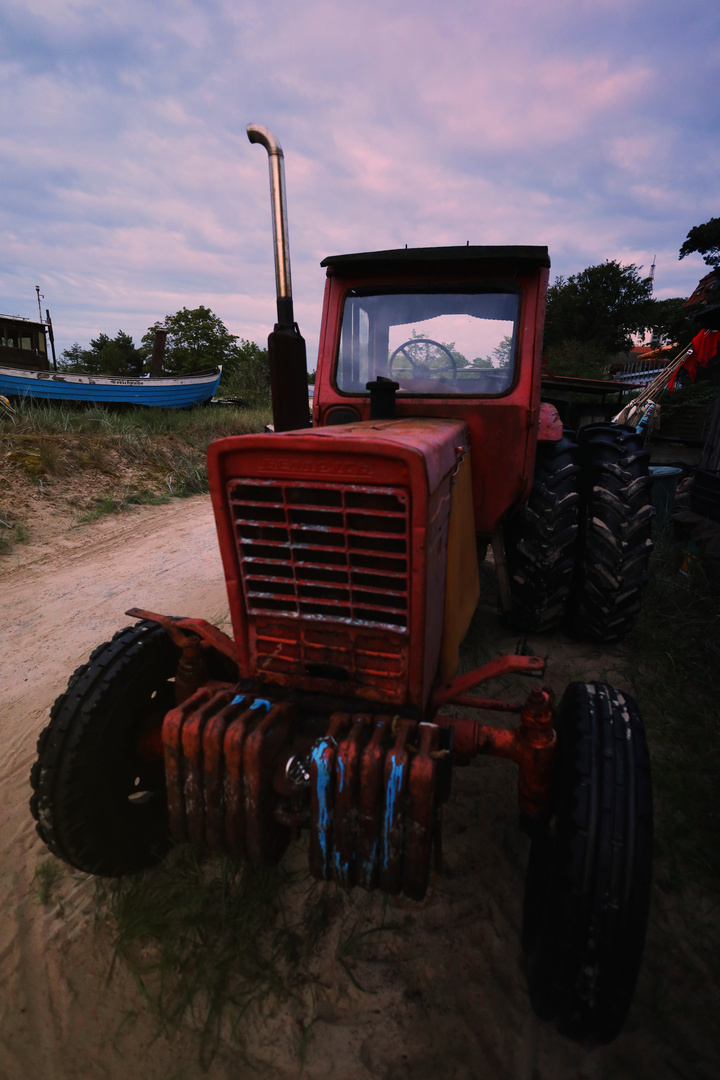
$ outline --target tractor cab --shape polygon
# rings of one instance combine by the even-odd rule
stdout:
[[[493,247],[468,246],[384,251],[328,257],[323,262],[327,276],[313,408],[313,426],[325,427],[373,419],[436,418],[462,420],[469,427],[476,531],[488,537],[511,508],[528,496],[533,472],[539,417],[542,332],[550,261],[546,247],[517,246]],[[560,439],[559,423],[554,437]]]

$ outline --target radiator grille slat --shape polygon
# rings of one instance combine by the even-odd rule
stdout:
[[[335,621],[358,626],[381,627],[407,633],[409,622],[409,495],[403,488],[355,487],[342,483],[290,484],[275,480],[245,479],[228,482],[228,493],[248,614]]]
[[[331,679],[339,689],[350,684],[362,694],[365,687],[381,693],[386,701],[402,700],[407,669],[408,641],[402,634],[385,634],[380,638],[371,637],[373,631],[360,628],[337,626],[329,628],[303,621],[272,622],[261,616],[252,625],[251,633],[256,653],[258,670],[276,680],[291,679],[295,686],[307,679]],[[272,612],[274,618],[283,617],[283,613]]]

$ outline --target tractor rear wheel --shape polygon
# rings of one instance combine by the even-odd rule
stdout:
[[[162,628],[151,622],[142,622],[121,631],[93,652],[88,663],[78,668],[51,710],[50,722],[38,740],[38,758],[31,771],[32,796],[30,806],[40,836],[52,852],[81,871],[114,877],[137,871],[158,861],[167,847],[168,833],[164,765],[157,738],[166,712],[174,706],[174,679],[180,652]]]
[[[567,613],[568,630],[576,637],[605,642],[620,640],[632,627],[641,609],[641,596],[648,579],[648,564],[652,549],[651,530],[653,511],[650,498],[649,455],[643,451],[643,437],[629,426],[600,423],[582,428],[579,435],[582,495],[578,557]]]
[[[577,444],[566,434],[559,442],[538,443],[533,486],[529,499],[505,526],[504,537],[512,606],[504,618],[511,629],[527,632],[542,632],[552,629],[562,621],[575,565],[580,497],[578,475]]]
[[[555,1020],[559,1032],[579,1041],[600,1044],[610,1042],[619,1032],[629,1008],[641,961],[648,916],[651,879],[652,805],[648,754],[642,723],[633,699],[604,683],[569,684],[559,709],[558,736],[559,740],[553,816],[549,826],[533,838],[526,882],[523,918],[523,946],[528,958],[528,979],[532,1006],[542,1018]]]

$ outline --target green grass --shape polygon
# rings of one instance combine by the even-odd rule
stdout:
[[[57,859],[53,857],[39,864],[33,879],[37,890],[38,899],[43,906],[47,907],[54,901],[57,889],[61,882],[63,875],[63,864]]]
[[[140,409],[113,410],[100,406],[79,407],[64,403],[31,402],[21,399],[16,406],[16,417],[0,416],[0,433],[8,436],[79,435],[99,435],[142,438],[157,436],[174,436],[198,448],[218,438],[233,434],[243,434],[263,430],[265,424],[271,421],[270,406],[243,408],[206,405],[187,410],[177,410],[152,408]]]
[[[0,446],[4,446],[6,459],[20,468],[41,490],[51,477],[68,477],[80,470],[102,474],[110,480],[98,485],[102,493],[77,517],[80,523],[91,522],[109,513],[118,513],[138,505],[160,505],[172,497],[185,497],[208,492],[206,452],[211,441],[230,435],[261,432],[271,419],[270,407],[251,409],[208,405],[189,410],[137,409],[116,412],[100,407],[78,408],[69,405],[20,401],[15,416],[0,417]],[[13,540],[0,534],[0,552],[11,551]],[[63,486],[73,486],[70,479]]]
[[[21,521],[11,525],[4,520],[0,519],[0,554],[10,554],[13,550],[16,544],[30,543],[30,533],[27,527]]]
[[[129,491],[120,500],[109,497],[98,498],[91,509],[77,516],[78,524],[89,523],[109,514],[119,513],[140,505],[163,505],[170,501],[170,494],[157,493],[148,488],[144,488],[138,491]]]
[[[182,1024],[193,1024],[199,1035],[199,1060],[207,1068],[223,1040],[242,1056],[247,1013],[274,1009],[296,997],[302,1002],[304,985],[313,981],[313,960],[326,949],[326,959],[333,957],[357,989],[370,994],[353,972],[353,966],[382,935],[404,930],[413,921],[409,915],[387,922],[388,898],[374,893],[353,904],[340,886],[312,880],[304,862],[300,871],[287,870],[287,860],[275,867],[239,863],[228,857],[203,857],[187,845],[177,845],[159,867],[131,877],[95,880],[97,921],[109,938],[113,951],[113,961],[125,964],[162,1033],[170,1034]],[[313,1033],[315,1017],[309,1016],[299,1030],[297,1054],[302,1067]]]
[[[140,993],[149,1006],[161,1030],[169,1032],[188,1019],[200,1032],[200,1061],[207,1066],[218,1048],[221,1033],[242,1046],[241,1022],[248,1010],[271,996],[281,1000],[289,996],[302,940],[302,926],[290,920],[285,899],[292,878],[283,868],[240,864],[229,858],[203,859],[189,846],[177,846],[160,867],[135,876],[111,881],[96,879],[98,918],[110,933],[115,958],[126,962]]]

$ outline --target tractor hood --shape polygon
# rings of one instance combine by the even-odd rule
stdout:
[[[424,459],[429,492],[436,490],[442,479],[455,468],[457,462],[469,449],[468,429],[464,423],[452,420],[414,417],[406,419],[381,420],[352,423],[284,433],[289,449],[310,448],[313,444],[322,450],[326,449],[326,442],[315,444],[315,440],[333,440],[336,450],[355,454],[379,453],[394,456],[399,448],[413,452]],[[264,441],[268,436],[260,436]]]

